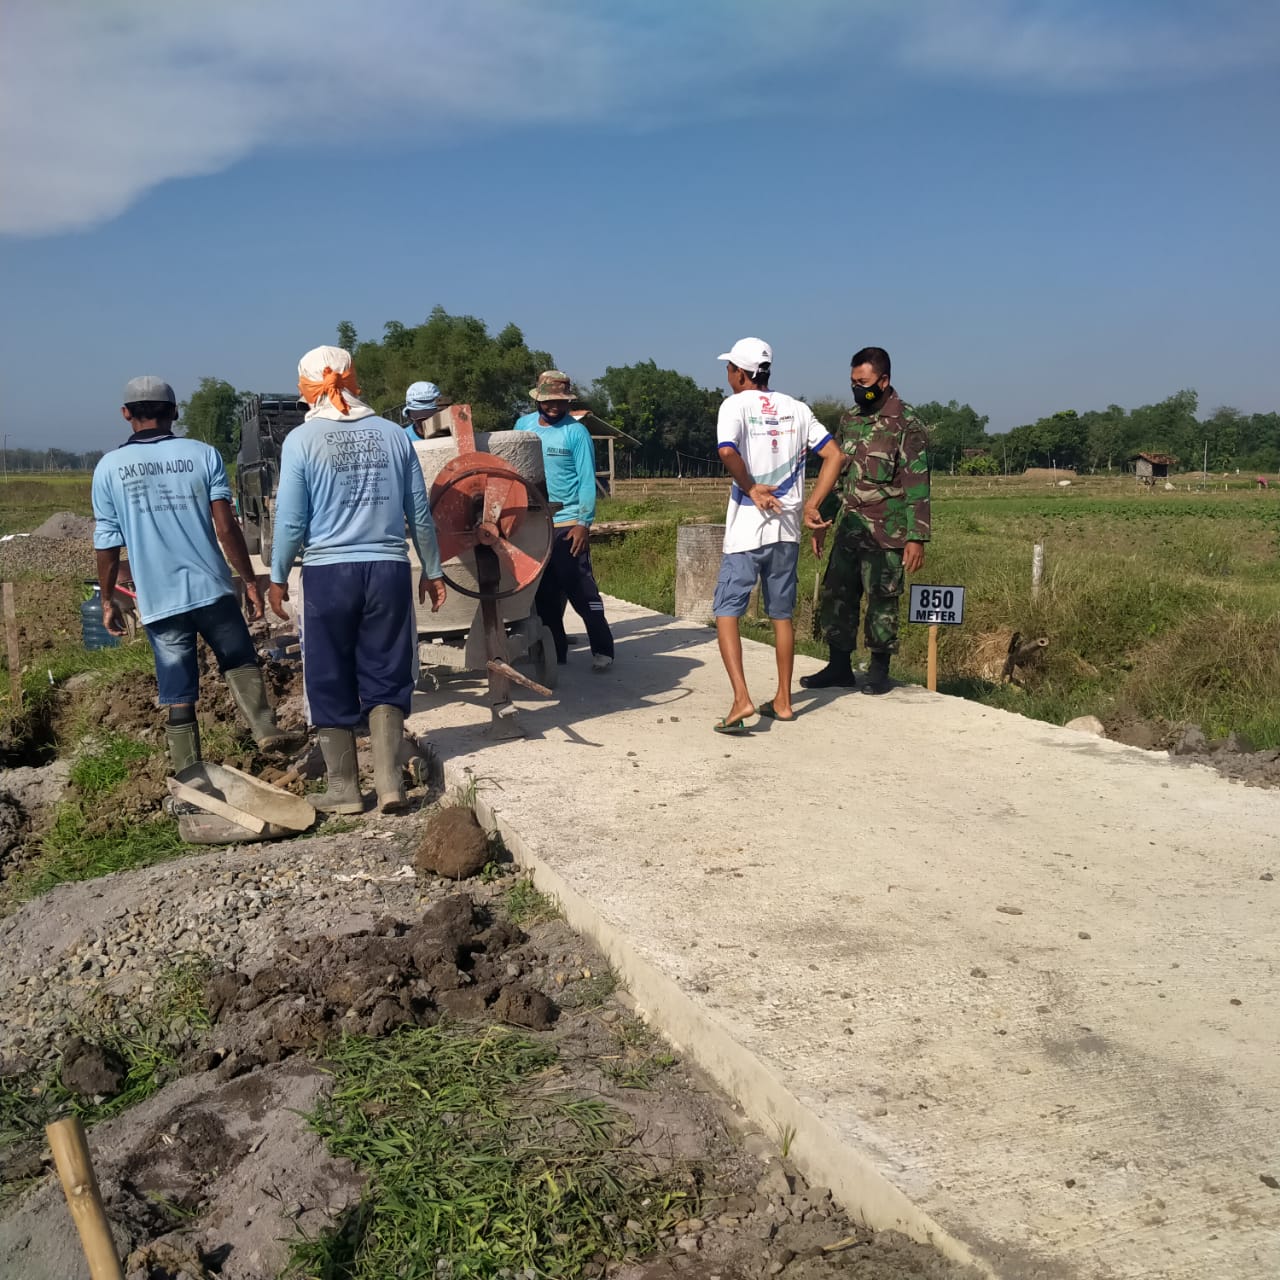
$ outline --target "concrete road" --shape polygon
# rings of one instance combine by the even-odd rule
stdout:
[[[800,694],[801,719],[730,739],[710,731],[730,701],[711,631],[609,600],[619,651],[612,673],[592,675],[584,648],[573,651],[554,702],[522,701],[528,741],[491,743],[481,683],[453,684],[422,698],[412,724],[439,745],[455,778],[470,770],[510,845],[562,899],[572,922],[595,933],[654,1020],[730,1089],[759,1122],[789,1139],[796,1161],[876,1226],[896,1226],[1004,1277],[1244,1279],[1280,1276],[1280,948],[1280,793],[1246,789],[1204,769],[910,687],[881,698]],[[773,692],[773,650],[748,643],[746,665],[757,699]]]

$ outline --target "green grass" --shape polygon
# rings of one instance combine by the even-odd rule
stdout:
[[[53,514],[64,511],[82,515],[92,515],[91,490],[92,474],[88,472],[50,473],[35,475],[10,474],[7,479],[0,479],[0,534],[31,531]]]
[[[611,967],[606,967],[602,972],[594,973],[589,977],[581,977],[566,988],[558,998],[561,1006],[567,1009],[592,1009],[601,1007],[617,990],[620,984],[617,974]]]
[[[92,672],[104,682],[130,675],[155,673],[152,648],[144,640],[112,648],[86,651],[81,644],[70,642],[43,653],[23,677],[23,702],[21,714],[15,718],[15,737],[37,740],[46,736],[60,696],[60,685],[70,677]],[[0,721],[11,717],[7,668],[3,662],[0,667],[6,673],[0,680]],[[94,726],[86,725],[77,727],[89,732]]]
[[[121,734],[112,733],[93,743],[76,758],[70,770],[69,779],[86,801],[93,801],[103,796],[128,778],[131,765],[150,757],[153,749],[145,743]]]
[[[155,749],[147,744],[120,734],[109,734],[102,738],[89,740],[73,761],[69,777],[77,794],[60,802],[49,829],[43,835],[40,851],[0,888],[0,907],[10,906],[41,894],[62,883],[91,879],[118,871],[147,866],[185,853],[176,822],[165,816],[137,822],[111,816],[111,792],[130,776],[131,766],[149,758]]]
[[[937,478],[932,533],[924,570],[914,582],[967,586],[965,625],[939,632],[940,690],[1057,723],[1082,714],[1097,714],[1106,721],[1197,722],[1213,737],[1239,730],[1260,747],[1280,746],[1280,545],[1280,494],[1256,492],[1241,483],[1218,489],[1140,492],[1131,478],[1083,478],[1064,491],[1037,481]],[[723,519],[724,493],[707,486],[691,492],[660,494],[603,503],[600,518],[658,519],[656,525],[591,551],[602,589],[666,613],[674,608],[673,572],[678,517]],[[1044,662],[1018,689],[980,678],[974,651],[984,636],[996,636],[1003,629],[1051,639]],[[799,651],[821,657],[826,649],[812,634],[816,561],[804,539],[800,555],[797,636]],[[928,629],[903,623],[897,677],[924,681]],[[1030,562],[1034,542],[1045,544],[1046,576],[1039,598],[1030,596]],[[773,634],[767,620],[747,617],[743,634],[768,642]]]
[[[502,906],[511,921],[520,926],[536,924],[559,918],[561,914],[555,902],[548,896],[537,890],[530,879],[520,878],[515,881],[502,897]]]
[[[363,1201],[336,1232],[295,1245],[290,1275],[329,1280],[425,1280],[524,1275],[556,1278],[582,1275],[594,1255],[613,1259],[654,1248],[659,1232],[692,1211],[688,1194],[670,1178],[662,1179],[632,1147],[632,1122],[600,1100],[553,1091],[549,1079],[557,1061],[555,1049],[501,1028],[477,1032],[438,1027],[406,1030],[380,1041],[346,1038],[332,1050],[335,1089],[310,1120],[333,1154],[351,1159],[370,1179]],[[620,1224],[631,1221],[639,1228],[626,1235]]]
[[[2,899],[14,903],[36,897],[59,884],[92,879],[115,872],[149,866],[181,855],[187,848],[180,839],[176,823],[171,818],[161,817],[138,823],[113,825],[104,832],[91,831],[89,818],[80,802],[67,802],[60,807],[51,828],[45,835],[40,853],[5,886]]]

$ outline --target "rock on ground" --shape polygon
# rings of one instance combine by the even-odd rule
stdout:
[[[415,859],[419,870],[458,880],[477,874],[489,860],[488,838],[470,809],[463,806],[449,806],[442,809],[431,818]]]
[[[1065,728],[1101,737],[1105,735],[1105,729],[1101,720],[1093,715],[1084,715],[1071,720],[1065,724]]]

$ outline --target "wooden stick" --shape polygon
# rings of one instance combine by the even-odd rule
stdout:
[[[65,1195],[88,1263],[91,1280],[123,1280],[123,1273],[111,1234],[88,1149],[84,1128],[79,1118],[71,1117],[46,1126],[46,1132]]]
[[[927,687],[930,692],[937,692],[938,636],[939,628],[938,624],[931,624],[929,628],[928,641],[927,676]]]
[[[10,682],[11,713],[16,716],[21,711],[22,695],[21,672],[18,632],[13,583],[5,582],[2,589],[4,622],[5,626]]]
[[[490,658],[487,664],[488,669],[531,691],[547,697],[552,696],[552,690],[528,678],[518,671],[508,663],[497,658]]]
[[[262,818],[170,777],[166,781],[171,794],[176,798],[245,828],[255,834],[261,834],[268,824]]]

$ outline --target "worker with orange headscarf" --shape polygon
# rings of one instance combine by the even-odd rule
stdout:
[[[347,814],[362,811],[354,730],[367,718],[379,810],[393,813],[407,807],[398,753],[412,692],[416,630],[405,522],[423,568],[418,599],[437,610],[445,599],[440,556],[419,462],[401,426],[380,417],[361,400],[349,352],[325,345],[308,352],[299,363],[299,391],[311,407],[304,423],[286,436],[282,449],[275,515],[269,602],[274,612],[284,619],[290,569],[302,550],[302,624],[304,688],[310,722],[316,726],[328,778],[326,792],[309,798],[320,812]]]

